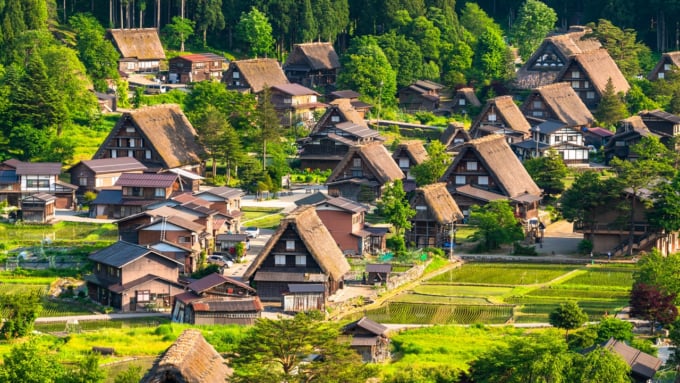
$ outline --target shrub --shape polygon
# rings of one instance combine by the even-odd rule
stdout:
[[[91,191],[88,191],[84,193],[84,200],[85,204],[89,204],[90,203],[96,199],[97,195],[96,193]]]
[[[591,253],[593,249],[593,245],[592,241],[585,239],[581,241],[580,241],[578,245],[578,249],[579,253],[583,254],[587,254]]]
[[[172,324],[164,324],[159,326],[154,330],[154,334],[157,335],[164,335],[162,336],[174,334],[173,333],[173,329]]]
[[[535,246],[524,246],[520,243],[519,242],[515,242],[514,244],[513,242],[513,250],[512,254],[515,255],[521,255],[536,256],[537,252]]]

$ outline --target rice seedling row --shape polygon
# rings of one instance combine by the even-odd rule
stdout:
[[[389,302],[378,308],[366,312],[365,315],[373,320],[383,323],[424,324],[462,324],[485,323],[505,323],[512,317],[513,307],[509,305],[456,305],[434,304],[416,304],[396,302]]]
[[[485,298],[479,297],[442,296],[437,296],[412,293],[407,294],[402,294],[391,300],[391,302],[412,303],[435,304],[491,304],[491,302]]]
[[[629,295],[629,291],[623,290],[593,290],[571,289],[539,288],[528,293],[524,296],[539,297],[573,298],[596,299],[628,299]]]
[[[596,270],[589,270],[585,273],[581,274],[569,279],[566,283],[577,285],[584,285],[608,287],[609,286],[623,286],[628,287],[632,286],[633,280],[632,272],[628,271],[622,271],[600,270],[594,269]]]
[[[462,267],[439,275],[429,280],[429,282],[472,283],[494,284],[501,285],[523,285],[545,283],[561,276],[580,267],[576,266],[528,265],[498,264],[470,264]]]
[[[481,286],[467,285],[431,284],[423,284],[414,288],[414,292],[421,294],[429,295],[452,296],[480,296],[484,297],[491,296],[501,296],[509,293],[513,289],[509,287]]]

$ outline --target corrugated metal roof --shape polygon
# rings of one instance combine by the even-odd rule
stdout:
[[[115,183],[116,186],[129,187],[161,187],[166,188],[172,186],[179,176],[173,173],[156,174],[154,173],[144,173],[140,174],[128,173],[123,173]]]
[[[81,163],[96,173],[113,173],[129,171],[138,171],[148,169],[140,162],[132,157],[120,157],[116,158],[96,159],[84,161]]]
[[[61,172],[61,163],[43,162],[30,163],[26,162],[20,162],[16,164],[16,175],[59,175]]]
[[[17,177],[16,172],[15,170],[0,170],[0,184],[14,184],[19,182],[19,178]]]
[[[139,258],[151,253],[181,265],[182,263],[167,257],[148,248],[134,244],[122,241],[118,241],[110,246],[94,253],[88,257],[90,260],[111,266],[118,267],[122,267]]]
[[[281,84],[270,87],[272,88],[293,96],[314,95],[320,96],[320,94],[313,90],[296,83],[291,83],[287,84]]]
[[[216,273],[212,273],[188,285],[189,289],[199,294],[216,286],[226,283],[241,287],[254,293],[256,291],[249,286],[243,283]]]
[[[325,286],[322,284],[308,283],[310,284],[288,284],[288,291],[291,293],[325,293]]]
[[[241,197],[244,193],[242,190],[228,187],[215,187],[195,194],[199,196],[202,194],[209,194],[227,199],[231,199]]]
[[[122,190],[101,190],[97,195],[94,201],[91,202],[92,205],[116,205],[122,203]]]
[[[366,272],[386,273],[390,273],[392,270],[392,265],[390,264],[367,264],[366,267]]]

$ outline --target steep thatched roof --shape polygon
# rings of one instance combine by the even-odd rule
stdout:
[[[346,169],[355,156],[359,156],[364,164],[368,167],[376,178],[383,184],[404,178],[404,174],[382,143],[378,141],[374,141],[366,144],[354,146],[350,148],[341,161],[335,168],[327,180],[327,184],[342,179]]]
[[[339,281],[350,270],[350,266],[330,233],[317,214],[314,205],[304,205],[298,207],[286,216],[281,222],[278,229],[270,238],[243,275],[243,280],[248,280],[254,275],[268,256],[285,231],[290,227],[297,233],[306,248],[319,265],[324,273],[330,275],[335,281]]]
[[[489,112],[493,111],[497,114],[497,119],[495,125],[500,125],[500,123],[504,122],[507,128],[529,135],[531,127],[519,108],[514,102],[512,96],[507,95],[493,98],[488,100],[483,109],[472,125],[471,130],[477,129],[482,125],[489,123],[483,120],[487,117]]]
[[[112,38],[115,45],[123,58],[135,58],[141,60],[163,59],[166,57],[161,43],[159,38],[157,29],[153,28],[145,28],[141,29],[112,29],[107,32]]]
[[[338,56],[331,42],[314,42],[310,43],[295,44],[293,50],[287,59],[284,65],[284,69],[289,66],[308,65],[311,70],[331,70],[340,68],[341,64]]]
[[[425,202],[429,208],[429,210],[439,224],[446,224],[463,219],[463,215],[460,209],[446,187],[446,183],[441,182],[424,186],[416,189],[414,198],[412,201],[416,199],[418,194],[422,194]]]
[[[453,144],[453,140],[459,132],[464,136],[465,141],[471,140],[469,133],[464,127],[463,123],[454,122],[450,122],[447,127],[445,131],[441,134],[440,139],[441,143],[448,148]]]
[[[174,104],[163,104],[137,109],[123,114],[105,142],[109,142],[119,131],[127,119],[131,119],[146,137],[146,142],[151,145],[162,159],[164,168],[172,168],[201,163],[201,159],[205,154],[204,148],[196,141],[197,133],[178,105]],[[98,158],[99,153],[94,158]]]
[[[339,112],[346,121],[350,121],[355,124],[367,127],[366,121],[362,117],[356,110],[349,99],[336,99],[329,104],[333,107],[336,107]]]
[[[441,179],[443,181],[447,180],[454,173],[459,163],[466,155],[468,151],[472,151],[478,159],[490,173],[490,176],[496,180],[496,183],[506,196],[513,198],[526,194],[537,196],[541,196],[541,190],[535,183],[506,141],[504,136],[498,135],[489,135],[463,144],[460,151]]]
[[[206,342],[199,330],[187,329],[179,336],[142,380],[145,383],[183,382],[184,383],[222,383],[227,381],[227,377],[231,374],[230,370],[223,359],[210,344]]]
[[[477,107],[481,106],[481,103],[476,95],[476,94],[473,88],[465,87],[467,88],[461,88],[457,90],[457,93],[462,95],[471,105]]]
[[[547,106],[559,120],[570,126],[589,125],[594,121],[594,117],[578,95],[576,93],[568,82],[561,82],[542,86],[535,89],[532,93],[538,93]]]
[[[277,60],[268,58],[260,58],[256,59],[232,61],[230,65],[235,66],[240,73],[241,77],[247,81],[251,88],[253,93],[259,93],[267,86],[271,86],[289,83]]]
[[[413,140],[409,141],[400,142],[393,154],[393,158],[396,160],[397,159],[405,154],[409,157],[413,164],[420,164],[427,160],[429,156],[422,141],[418,140]]]
[[[673,65],[677,68],[680,68],[680,51],[669,52],[663,53],[661,57],[653,69],[648,76],[648,79],[652,81],[659,79],[655,76],[664,69],[665,64],[669,64]]]
[[[622,92],[627,93],[630,88],[629,84],[616,64],[609,54],[605,49],[600,49],[576,55],[574,59],[587,75],[590,79],[595,89],[601,96],[604,92],[607,83],[610,77],[616,93]]]

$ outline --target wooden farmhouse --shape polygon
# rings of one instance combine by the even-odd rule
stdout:
[[[146,311],[150,309],[171,309],[173,302],[173,297],[183,291],[183,286],[178,283],[179,272],[182,268],[182,264],[146,247],[119,241],[110,246],[91,254],[88,258],[94,264],[92,273],[84,277],[87,283],[88,292],[91,299],[103,305],[126,312],[131,311]]]
[[[56,215],[55,202],[57,198],[51,194],[45,193],[37,193],[23,198],[20,204],[21,212],[23,221],[37,223],[47,223],[53,220]]]
[[[178,105],[172,104],[151,106],[124,113],[110,133],[94,155],[93,159],[128,157],[134,158],[149,168],[154,170],[180,168],[201,174],[205,150],[196,139],[197,133]]]
[[[184,267],[184,273],[191,273],[197,271],[197,265],[198,257],[201,251],[207,248],[204,242],[206,240],[205,227],[182,217],[177,215],[166,217],[157,217],[151,222],[136,228],[138,239],[137,244],[143,245],[153,246],[157,251],[181,263]]]
[[[59,180],[59,176],[61,172],[61,163],[41,162],[29,163],[31,162],[23,162],[15,159],[11,159],[0,163],[0,201],[7,201],[9,205],[16,206],[20,206],[20,201],[27,197],[37,194],[50,194],[57,198],[53,202],[54,208],[59,209],[76,209],[76,192],[77,186]]]
[[[359,202],[372,202],[381,197],[383,189],[387,184],[404,178],[404,174],[380,140],[351,147],[342,160],[327,179],[328,194],[332,196],[343,197]]]
[[[456,90],[450,101],[442,101],[441,108],[447,111],[447,115],[457,114],[455,115],[474,116],[475,111],[479,110],[482,105],[475,93],[473,88],[465,87]]]
[[[608,163],[615,157],[622,159],[635,160],[638,156],[635,152],[631,150],[631,147],[640,142],[642,138],[651,136],[658,137],[660,136],[651,132],[639,115],[635,115],[618,122],[616,132],[609,140],[604,149],[605,157],[605,162]]]
[[[351,90],[338,90],[329,93],[325,95],[325,101],[328,103],[340,99],[348,99],[352,107],[359,115],[362,120],[364,119],[367,112],[373,107],[372,105],[359,100],[361,94],[355,91]]]
[[[184,84],[202,81],[221,81],[226,59],[222,56],[211,53],[199,53],[173,57],[169,61],[169,67],[168,82],[173,84],[178,83]]]
[[[256,289],[261,300],[266,301],[281,301],[285,293],[289,293],[289,284],[323,284],[326,297],[333,295],[337,290],[343,288],[345,274],[350,270],[350,266],[328,230],[317,214],[313,206],[300,206],[283,219],[278,229],[270,238],[243,275],[243,281],[249,281],[251,286]]]
[[[195,196],[209,202],[209,208],[215,210],[216,210],[226,217],[225,224],[225,231],[236,232],[240,230],[242,214],[240,210],[241,206],[241,199],[244,193],[242,190],[228,187],[216,187],[195,193]]]
[[[222,356],[205,340],[201,332],[195,329],[186,329],[154,364],[150,371],[142,378],[141,383],[168,383],[172,382],[201,383],[224,383],[232,373]]]
[[[389,328],[366,317],[362,318],[343,327],[342,333],[347,336],[351,336],[351,341],[350,346],[360,354],[364,362],[368,362],[377,363],[386,361],[391,358],[390,349],[390,340],[387,334]]]
[[[121,157],[117,158],[110,158],[81,161],[69,169],[71,177],[78,187],[77,193],[82,195],[86,192],[93,192],[99,189],[113,187],[122,173],[142,173],[148,168],[133,157]]]
[[[440,138],[440,142],[445,146],[447,153],[457,153],[458,148],[463,144],[471,140],[469,132],[464,128],[463,124],[455,122],[450,122],[445,131],[441,134]]]
[[[120,54],[119,63],[119,71],[126,74],[139,73],[158,73],[160,70],[160,62],[166,58],[160,39],[156,28],[145,28],[141,29],[111,29],[107,31],[107,36],[111,41]]]
[[[320,94],[313,90],[295,83],[271,86],[271,102],[280,118],[282,126],[296,126],[301,125],[305,128],[310,127],[314,125],[314,113],[318,110],[324,109],[328,105],[318,102],[318,98]],[[306,133],[307,129],[299,131]]]
[[[398,91],[399,107],[409,113],[414,113],[420,111],[434,111],[440,107],[441,92],[445,86],[428,80],[418,80],[413,83],[403,88]]]
[[[335,85],[337,74],[341,67],[341,62],[331,42],[313,42],[311,43],[294,44],[293,49],[283,65],[283,69],[287,78],[291,82],[300,84],[306,87],[322,87]]]
[[[252,325],[260,315],[263,307],[254,289],[243,283],[216,273],[213,273],[191,283],[187,287],[187,291],[176,296],[175,302],[172,312],[172,322],[187,323],[199,325],[212,324],[233,324]]]
[[[392,155],[393,158],[403,172],[404,176],[403,186],[405,191],[409,192],[414,190],[416,186],[415,176],[411,170],[414,167],[421,164],[429,158],[429,156],[422,141],[418,140],[408,141],[400,142]]]
[[[666,79],[669,72],[676,70],[680,67],[680,51],[669,52],[663,53],[660,59],[647,77],[650,81]]]
[[[520,142],[526,139],[530,136],[530,132],[531,126],[519,108],[514,102],[511,96],[502,96],[491,99],[489,99],[479,114],[470,127],[469,133],[472,138],[478,138],[490,135],[503,135],[509,143]]]
[[[299,141],[299,156],[302,168],[319,169],[333,169],[342,159],[352,146],[375,141],[384,141],[378,131],[371,129],[353,107],[348,99],[339,99],[330,103],[324,114],[315,125],[307,137]]]
[[[256,59],[231,61],[227,70],[224,75],[223,81],[226,83],[228,89],[246,93],[250,93],[259,94],[267,87],[289,83],[281,68],[279,62],[274,59],[266,58],[260,58]]]
[[[502,136],[494,135],[473,140],[463,145],[457,155],[440,180],[446,183],[448,190],[465,217],[469,217],[471,205],[483,205],[493,200],[503,199],[509,201],[515,212],[515,216],[524,221],[538,217],[538,206],[542,193],[515,154]]]
[[[533,90],[527,98],[521,109],[524,114],[532,119],[535,125],[532,129],[532,138],[511,145],[521,160],[541,156],[547,150],[555,150],[566,164],[584,164],[589,162],[589,150],[585,145],[582,131],[588,128],[593,124],[594,118],[588,109],[569,84],[563,82],[542,86]]]
[[[662,110],[654,110],[652,111],[642,111],[638,113],[640,117],[649,130],[659,136],[662,142],[669,144],[673,137],[680,135],[680,116],[666,112]]]
[[[614,134],[615,133],[607,129],[598,127],[588,128],[583,131],[584,140],[584,144],[597,150],[605,147]]]
[[[442,247],[445,242],[451,242],[452,231],[456,222],[462,222],[463,218],[463,214],[453,198],[447,189],[445,183],[435,183],[416,189],[414,194],[410,201],[410,207],[416,211],[416,215],[410,219],[411,227],[405,234],[405,239],[407,243],[413,243],[415,247]]]

